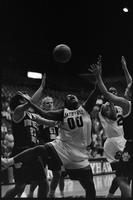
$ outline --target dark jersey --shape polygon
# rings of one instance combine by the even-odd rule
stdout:
[[[132,132],[133,128],[133,103],[132,101],[131,108],[131,112],[130,113],[127,117],[123,118],[123,123],[125,138],[128,139],[132,139],[133,141],[133,130]]]
[[[33,114],[28,112],[27,111],[24,117],[20,122],[16,123],[13,120],[12,123],[12,128],[14,139],[14,149],[24,149],[32,147],[38,144],[39,142],[37,136],[39,131],[38,124],[34,121]]]
[[[58,126],[52,127],[47,126],[45,125],[41,125],[39,128],[39,138],[40,142],[44,144],[48,142],[50,142],[54,140],[55,140],[55,139],[58,134]]]

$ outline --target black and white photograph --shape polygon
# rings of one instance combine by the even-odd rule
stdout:
[[[85,199],[89,200],[100,199],[133,199],[133,136],[133,60],[133,5],[132,0],[51,0],[25,1],[18,1],[4,0],[1,5],[2,10],[1,27],[0,31],[1,35],[0,49],[1,53],[1,171],[1,199],[24,199],[28,198],[33,199]]]

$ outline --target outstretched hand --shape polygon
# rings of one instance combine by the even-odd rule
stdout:
[[[100,55],[99,54],[97,64],[102,67],[102,63],[101,62],[102,56]]]
[[[31,101],[31,97],[27,94],[25,94],[20,91],[18,91],[18,94],[24,98],[24,99],[30,103]]]
[[[91,67],[87,70],[90,71],[94,76],[99,77],[97,76],[101,75],[102,71],[102,69],[100,65],[96,64],[93,64],[89,66]]]
[[[126,65],[127,67],[126,61],[124,56],[121,57],[122,68],[125,69]]]
[[[102,74],[102,70],[101,57],[103,56],[99,55],[98,58],[98,60],[96,64],[89,65],[91,66],[88,68],[88,71],[92,73],[93,75],[97,77],[98,76]]]

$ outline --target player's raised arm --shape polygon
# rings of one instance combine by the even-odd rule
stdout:
[[[97,80],[95,82],[94,88],[89,95],[87,99],[83,104],[84,108],[89,112],[91,112],[96,102],[97,98],[97,97],[99,93],[100,92],[98,87]],[[99,55],[97,63],[99,63],[100,65],[101,61],[101,55]],[[92,64],[88,70],[90,70],[88,71],[92,73]]]
[[[96,64],[92,66],[92,69],[93,73],[95,76],[97,80],[99,88],[101,92],[104,96],[109,101],[115,104],[116,105],[121,106],[123,109],[123,111],[126,115],[127,110],[129,110],[130,105],[128,100],[122,97],[119,97],[109,92],[106,87],[102,79],[101,74],[101,66],[100,66],[97,64]]]
[[[23,95],[30,99],[31,102],[32,100],[32,102],[37,104],[41,98],[44,94],[44,90],[46,82],[46,74],[44,74],[42,79],[40,87],[39,87],[32,97],[28,96],[28,94],[25,94]],[[24,116],[24,111],[28,109],[30,105],[27,103],[24,104],[24,102],[21,102],[21,105],[18,105],[14,111],[13,116],[14,121],[20,121],[20,118],[21,120]],[[22,99],[24,98],[20,95],[23,93],[19,92],[18,91],[18,95],[19,97],[19,94]]]
[[[52,127],[56,127],[55,126],[57,123],[57,121],[49,120],[44,118],[37,114],[32,114],[33,117],[36,122],[40,125],[44,125]]]
[[[123,55],[121,60],[122,64],[122,67],[124,71],[125,76],[127,84],[127,87],[126,87],[124,95],[126,99],[131,100],[132,96],[132,78],[128,70],[125,58],[124,57]]]
[[[25,101],[24,102],[24,98],[20,95],[22,94],[18,93],[16,95],[11,98],[10,103],[10,107],[13,113],[12,118],[13,116],[13,120],[17,122],[21,120],[24,116],[24,111],[28,109],[29,108],[29,104]]]
[[[43,97],[46,83],[46,74],[44,73],[41,84],[39,88],[37,90],[33,95],[31,99],[32,102],[36,104],[37,104],[42,97]]]
[[[121,59],[122,66],[125,76],[127,84],[127,87],[130,87],[132,84],[132,78],[128,70],[126,61],[124,56],[122,56]]]
[[[92,110],[96,102],[98,94],[99,94],[99,89],[97,83],[96,83],[93,90],[92,90],[87,99],[83,104],[83,107],[90,113]]]
[[[45,111],[31,101],[31,97],[30,96],[26,94],[20,93],[23,98],[27,101],[29,106],[33,108],[35,112],[45,118],[52,120],[58,121],[62,121],[63,117],[63,109],[50,111]]]

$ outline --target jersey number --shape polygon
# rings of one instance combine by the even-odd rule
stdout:
[[[74,129],[76,127],[82,127],[83,125],[83,123],[82,116],[79,116],[74,119],[75,118],[69,118],[67,119],[68,125],[70,129]]]
[[[37,144],[38,142],[37,138],[36,137],[36,130],[32,127],[30,127],[31,139],[33,143]]]
[[[123,124],[123,117],[120,115],[118,115],[117,118],[117,122],[118,126],[122,126]]]

